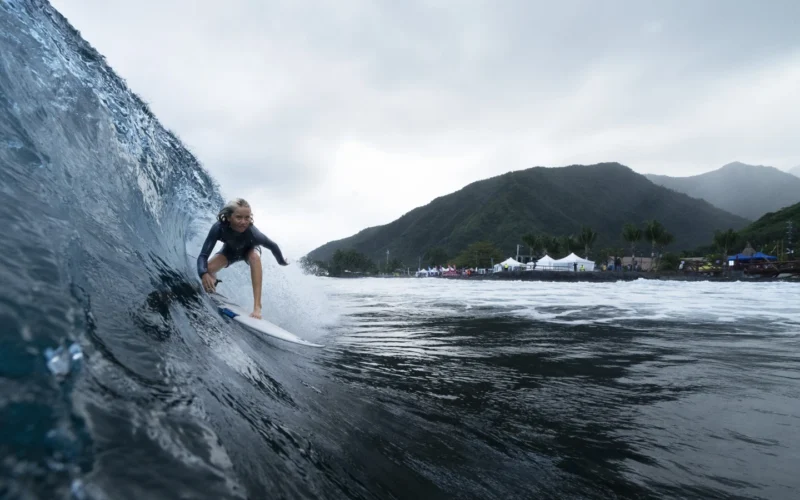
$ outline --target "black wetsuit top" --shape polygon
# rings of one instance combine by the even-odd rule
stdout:
[[[225,244],[220,252],[227,258],[229,264],[244,259],[249,251],[259,245],[268,248],[273,254],[278,263],[285,266],[286,262],[277,244],[262,233],[253,225],[241,233],[232,229],[229,224],[218,221],[212,226],[197,258],[197,272],[201,278],[208,270],[208,259],[217,241],[221,241]]]

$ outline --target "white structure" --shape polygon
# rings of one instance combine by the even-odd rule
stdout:
[[[495,264],[494,268],[494,272],[500,272],[507,268],[511,270],[523,267],[521,263],[512,258],[509,258],[499,264]]]
[[[592,261],[584,259],[573,253],[554,262],[558,266],[562,266],[566,267],[568,271],[581,270],[589,272],[594,271],[595,263]]]
[[[567,271],[567,264],[559,264],[559,261],[552,258],[548,255],[547,255],[536,261],[535,269],[532,263],[528,263],[528,268],[537,271],[547,271],[545,270],[554,271],[552,270],[561,271]]]

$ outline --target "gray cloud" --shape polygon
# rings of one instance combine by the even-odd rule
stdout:
[[[800,147],[792,133],[800,128],[800,40],[792,23],[800,17],[800,2],[631,2],[627,1],[511,2],[373,2],[353,0],[314,2],[235,0],[226,3],[201,1],[124,2],[120,0],[54,0],[54,4],[109,61],[168,127],[175,130],[219,181],[226,195],[252,197],[258,219],[268,221],[269,232],[296,254],[369,226],[388,222],[416,206],[480,178],[528,166],[620,161],[639,171],[687,175],[716,168],[732,159],[786,168],[800,163]]]

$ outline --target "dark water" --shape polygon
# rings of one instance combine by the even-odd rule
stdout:
[[[279,271],[267,262],[266,315],[290,329],[328,345],[319,351],[263,338],[220,317],[200,290],[189,258],[199,231],[222,200],[213,180],[65,21],[44,2],[0,0],[0,217],[5,227],[0,250],[0,498],[377,498],[797,498],[800,466],[800,370],[800,289],[797,285],[628,283],[618,284],[453,283],[440,280],[327,280],[300,276],[296,270]],[[46,364],[45,349],[76,344],[84,353],[63,376],[54,374]],[[242,269],[226,270],[224,292],[245,297],[248,283]]]
[[[799,491],[800,438],[794,431],[800,423],[800,335],[800,288],[795,285],[633,283],[594,286],[540,283],[462,283],[413,281],[332,285],[332,293],[350,305],[339,340],[343,351],[327,365],[345,385],[356,387],[382,408],[376,424],[382,437],[389,428],[392,436],[382,446],[400,462],[426,476],[441,490],[431,497],[497,498],[794,498]]]

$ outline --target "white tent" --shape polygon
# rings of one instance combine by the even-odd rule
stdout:
[[[534,270],[540,271],[547,270],[566,270],[566,265],[558,265],[556,260],[547,255],[544,256],[536,261],[536,265]],[[529,262],[529,266],[533,266]]]
[[[566,265],[570,271],[575,270],[575,264],[577,264],[577,268],[579,271],[582,265],[584,271],[594,271],[595,263],[590,260],[584,259],[580,257],[574,253],[571,254],[554,262],[556,263],[554,264],[562,266]]]
[[[512,258],[509,258],[499,264],[495,264],[494,268],[494,272],[499,272],[503,271],[506,267],[506,265],[508,269],[513,269],[522,267],[524,265]]]

